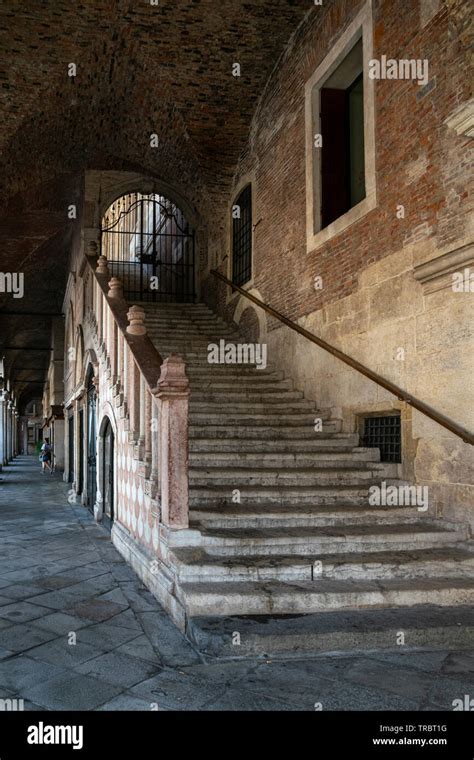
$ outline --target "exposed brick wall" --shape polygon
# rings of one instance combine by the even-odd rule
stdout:
[[[405,0],[401,17],[400,4],[387,0],[374,0],[374,57],[429,59],[429,83],[425,88],[412,81],[376,81],[376,175],[378,207],[337,236],[308,254],[306,250],[306,221],[304,85],[307,80],[329,51],[340,33],[355,16],[362,4],[353,0],[336,0],[314,9],[297,31],[266,86],[254,118],[248,143],[241,156],[234,183],[251,169],[256,172],[255,194],[261,221],[256,230],[254,256],[255,285],[266,300],[290,317],[296,319],[356,290],[358,276],[367,266],[413,242],[436,235],[438,248],[444,248],[462,238],[471,201],[466,190],[466,173],[473,163],[468,148],[469,138],[458,137],[442,123],[455,107],[469,98],[468,63],[468,13],[466,3],[452,0],[442,3],[423,27],[419,0]],[[225,312],[225,287],[207,282],[203,292],[211,304]],[[212,244],[227,254],[225,237],[219,229]],[[312,280],[317,274],[323,278],[324,289],[315,291]],[[396,212],[398,204],[405,206],[405,219],[397,219]],[[226,274],[225,264],[219,267]]]

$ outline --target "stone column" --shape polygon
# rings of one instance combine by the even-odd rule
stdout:
[[[7,405],[7,459],[9,462],[13,458],[12,441],[12,401],[9,401]]]
[[[162,523],[169,528],[176,530],[189,528],[188,452],[188,400],[190,392],[188,379],[185,372],[185,361],[174,353],[163,362],[157,387],[154,392],[159,401],[160,432],[159,465],[161,484],[161,507]]]
[[[4,396],[2,391],[0,391],[0,472],[5,462],[5,405]]]
[[[18,454],[19,450],[18,442],[19,438],[18,433],[18,423],[19,425],[18,414],[16,407],[13,411],[13,439],[12,443],[13,451],[13,455],[15,458]]]
[[[3,398],[3,464],[6,465],[8,464],[8,393],[4,391]]]

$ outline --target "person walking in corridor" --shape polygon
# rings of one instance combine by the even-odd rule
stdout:
[[[45,438],[45,440],[41,448],[42,475],[47,470],[49,470],[50,474],[53,474],[52,463],[52,448],[49,442],[49,438]]]

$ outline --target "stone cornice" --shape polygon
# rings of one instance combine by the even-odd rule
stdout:
[[[451,286],[453,273],[463,268],[474,265],[474,243],[470,243],[461,247],[452,250],[414,267],[413,273],[415,279],[425,286],[426,292],[431,292]]]

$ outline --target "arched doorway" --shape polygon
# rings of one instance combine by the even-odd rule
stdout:
[[[143,194],[136,192],[122,196],[114,201],[103,216],[101,227],[101,254],[106,257],[110,271],[123,282],[125,298],[134,301],[169,302],[195,302],[195,256],[194,233],[182,211],[174,202],[159,194]]]
[[[86,500],[88,508],[93,511],[96,500],[97,482],[97,476],[96,472],[97,462],[97,442],[96,438],[97,434],[96,415],[96,389],[94,381],[94,374],[92,368],[88,371],[87,392],[87,498]]]
[[[102,439],[102,452],[101,473],[102,477],[101,488],[103,496],[103,522],[110,527],[114,519],[114,434],[110,421],[107,417],[103,426]]]

